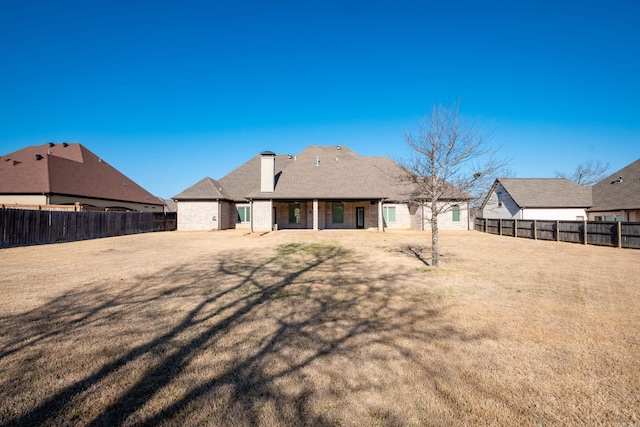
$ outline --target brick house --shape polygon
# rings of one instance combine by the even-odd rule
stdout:
[[[411,186],[399,179],[403,169],[387,157],[361,156],[344,146],[310,146],[298,154],[280,155],[267,151],[256,156],[218,180],[205,178],[173,197],[178,207],[178,230],[215,230],[242,228],[253,231],[267,231],[277,229],[376,229],[381,231],[386,228],[405,229],[428,229],[430,210]],[[468,230],[469,196],[457,190],[453,196],[443,199],[449,211],[439,216],[439,226],[443,229]]]
[[[82,206],[114,210],[130,210],[152,212],[164,212],[164,203],[80,144],[76,143],[51,143],[35,146],[30,146],[9,154],[0,156],[0,204],[9,205],[69,205],[78,204]]]
[[[589,220],[602,221],[623,221],[640,222],[640,158],[634,162],[605,178],[593,186],[593,206],[588,209]]]

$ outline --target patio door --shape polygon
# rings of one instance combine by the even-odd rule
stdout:
[[[361,229],[365,228],[364,227],[364,207],[357,207],[356,210],[356,220],[357,218],[356,224],[356,228]]]

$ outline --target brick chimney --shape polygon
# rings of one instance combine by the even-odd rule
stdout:
[[[266,151],[261,153],[261,192],[266,193],[271,193],[274,191],[275,183],[275,158],[276,154],[270,151]]]

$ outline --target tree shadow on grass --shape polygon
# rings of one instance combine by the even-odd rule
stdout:
[[[423,252],[429,248],[426,246],[405,244],[400,246],[399,252],[416,258],[426,266],[430,266],[429,262],[423,257]]]
[[[30,312],[0,318],[3,348],[0,359],[5,366],[0,383],[0,423],[10,425],[178,425],[336,425],[346,416],[380,418],[383,425],[406,423],[401,416],[373,404],[364,413],[345,414],[340,407],[344,402],[386,393],[391,382],[385,369],[410,378],[412,369],[431,370],[437,375],[437,367],[425,366],[415,342],[443,343],[470,339],[469,335],[445,323],[440,308],[412,294],[403,295],[404,271],[367,272],[358,256],[336,244],[296,244],[279,245],[272,253],[255,250],[223,253],[215,259],[205,258],[122,283],[88,285],[85,289],[67,293]]]

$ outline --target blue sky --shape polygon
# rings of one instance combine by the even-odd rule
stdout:
[[[501,145],[503,154],[513,158],[510,167],[516,177],[553,177],[555,171],[571,172],[580,161],[599,160],[610,163],[612,173],[640,157],[640,2],[632,1],[374,1],[219,2],[213,1],[42,1],[0,0],[0,155],[50,141],[79,142],[156,195],[169,198],[206,176],[219,178],[259,152],[297,153],[309,145],[346,145],[363,155],[400,156],[406,149],[403,135],[438,102],[460,99],[462,113],[477,119],[486,129],[493,129],[492,144]]]

